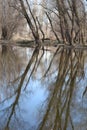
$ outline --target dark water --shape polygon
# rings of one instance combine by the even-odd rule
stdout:
[[[33,49],[25,47],[26,48],[16,47],[9,47],[2,53],[0,48],[0,130],[87,130],[87,51],[77,50],[68,50],[60,48],[52,52],[48,51],[42,51],[37,48]]]

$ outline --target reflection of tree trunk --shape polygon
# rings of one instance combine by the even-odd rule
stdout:
[[[71,105],[74,94],[73,94],[76,82],[76,77],[80,68],[81,68],[81,63],[84,63],[81,60],[82,59],[83,59],[83,53],[77,53],[77,54],[73,56],[74,53],[76,53],[72,50],[63,50],[60,56],[60,59],[58,69],[58,73],[57,78],[53,91],[52,91],[50,100],[48,101],[48,105],[44,114],[43,119],[41,122],[40,127],[39,125],[39,130],[49,129],[56,130],[67,130],[70,124],[73,129],[74,129],[73,121],[72,123],[71,110]],[[67,75],[68,77],[67,82],[66,79]],[[82,58],[80,59],[80,62],[78,57]]]
[[[8,118],[8,119],[5,129],[8,130],[9,129],[9,125],[11,120],[16,108],[16,106],[18,103],[21,93],[21,91],[24,81],[29,70],[35,60],[36,59],[37,59],[39,53],[39,49],[41,48],[37,47],[36,47],[29,62],[26,68],[25,69],[25,70],[21,78],[20,82],[18,86],[18,89],[16,91],[16,96],[15,100],[12,105],[11,108],[11,112]],[[31,73],[30,77],[32,75]],[[32,73],[33,73],[33,72],[32,71]]]
[[[8,27],[4,26],[2,28],[2,33],[1,38],[2,40],[6,40],[7,38],[7,28]],[[7,46],[3,45],[2,46],[2,54],[5,54],[7,51]]]

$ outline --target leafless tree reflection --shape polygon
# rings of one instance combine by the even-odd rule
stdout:
[[[84,70],[83,54],[84,53],[77,50],[63,50],[60,56],[60,60],[59,64],[58,73],[57,79],[53,90],[51,94],[51,96],[49,100],[47,108],[39,128],[37,129],[42,130],[67,130],[67,128],[72,129],[74,129],[74,125],[72,119],[70,106],[72,101],[73,94],[76,83],[76,77],[78,77],[80,72],[83,72],[79,70]]]
[[[40,52],[40,45],[39,47],[37,46],[33,51],[33,52],[29,58],[28,57],[29,61],[28,60],[27,65],[23,71],[22,67],[23,63],[23,59],[19,58],[17,54],[16,56],[12,48],[7,48],[7,52],[5,53],[1,53],[0,57],[1,55],[0,61],[1,59],[0,70],[2,83],[6,83],[2,86],[4,86],[4,90],[5,92],[5,88],[9,91],[6,96],[6,92],[3,96],[5,97],[0,102],[0,115],[2,112],[2,118],[4,114],[5,116],[6,114],[4,126],[0,127],[1,128],[0,130],[10,130],[19,129],[24,130],[25,128],[31,130],[31,128],[29,128],[29,123],[26,127],[26,123],[25,120],[21,118],[22,112],[20,106],[20,101],[22,97],[22,92],[26,92],[30,80],[33,75],[36,76],[41,74],[36,74],[39,72],[37,68],[41,68],[42,77],[44,74],[44,78],[48,78],[49,76],[51,79],[51,72],[56,69],[54,67],[56,67],[57,71],[56,75],[54,77],[52,82],[50,79],[50,82],[52,89],[50,89],[49,85],[48,88],[50,94],[45,103],[45,109],[43,113],[43,116],[41,120],[39,120],[40,123],[38,128],[37,129],[38,130],[65,130],[70,129],[74,130],[74,124],[72,115],[72,111],[71,107],[74,95],[75,89],[77,82],[80,82],[81,79],[84,78],[84,60],[83,51],[74,49],[76,50],[69,48],[71,49],[58,48],[54,54],[52,55],[53,57],[49,56],[50,58],[50,62],[47,70],[43,59],[44,55],[45,52],[43,51]],[[14,121],[15,127],[14,129],[12,125]],[[51,68],[53,66],[54,69],[52,71]],[[4,105],[7,101],[8,105]],[[33,129],[37,130],[35,129],[37,128],[32,128]]]
[[[0,54],[0,78],[1,82],[4,83],[3,85],[2,83],[2,87],[6,84],[5,83],[6,81],[7,86],[9,86],[11,82],[15,79],[20,75],[20,71],[22,66],[22,61],[17,55],[17,53],[16,55],[12,47],[9,47],[5,46],[4,51],[5,49],[4,53],[2,48],[2,52]]]
[[[33,64],[34,64],[32,68],[32,70],[28,78],[28,80],[26,86],[25,85],[24,90],[26,88],[30,78],[36,66],[36,64],[38,61],[39,49],[41,48],[37,47],[36,47],[31,57],[31,59],[30,59],[28,64],[20,78],[17,80],[19,80],[19,84],[16,88],[16,89],[14,93],[10,98],[12,98],[12,96],[15,96],[14,102],[7,108],[6,107],[6,112],[8,109],[8,112],[10,108],[10,115],[9,113],[8,118],[5,129],[7,129],[5,130],[9,129],[10,122],[12,118],[12,117],[15,113],[16,108],[18,104],[21,92],[21,90],[23,86],[24,81],[28,72],[30,69],[32,65]],[[15,83],[15,82],[17,79],[13,82]]]

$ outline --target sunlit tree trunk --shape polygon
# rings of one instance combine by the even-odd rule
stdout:
[[[34,37],[35,41],[38,46],[40,44],[40,38],[39,38],[38,27],[37,27],[36,19],[34,18],[34,16],[31,10],[31,8],[30,8],[29,2],[26,0],[26,5],[27,5],[29,11],[33,19],[34,25],[33,24],[29,15],[28,15],[27,8],[26,8],[23,0],[19,0],[21,5],[22,11],[24,16],[31,30],[34,38]],[[35,25],[35,26],[34,26]]]

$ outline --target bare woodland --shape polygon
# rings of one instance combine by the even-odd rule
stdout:
[[[35,40],[35,43],[38,45],[46,39],[49,39],[54,40],[58,43],[68,44],[69,45],[86,44],[87,38],[86,40],[87,30],[87,11],[86,2],[82,0],[49,0],[42,0],[39,2],[34,0],[28,1],[30,0],[0,0],[0,30],[1,40],[9,40],[11,39],[18,34],[22,37],[26,38],[26,33],[28,39]]]
[[[0,0],[0,43],[1,47],[0,60],[0,92],[0,130],[77,130],[82,129],[82,130],[87,128],[87,120],[86,116],[87,112],[87,94],[87,53],[83,51],[84,47],[87,51],[87,0]],[[40,92],[40,88],[45,90],[40,97],[39,95],[42,90]],[[38,104],[39,98],[41,101],[45,94],[45,99]],[[38,108],[34,106],[37,101]],[[30,121],[31,122],[36,122],[35,124],[31,125]],[[36,97],[33,96],[37,90]],[[33,116],[35,117],[35,121],[33,120]],[[31,114],[31,109],[32,111],[33,114]],[[52,51],[49,49],[54,49]],[[47,98],[46,96],[47,91]],[[33,106],[32,108],[31,103]]]

